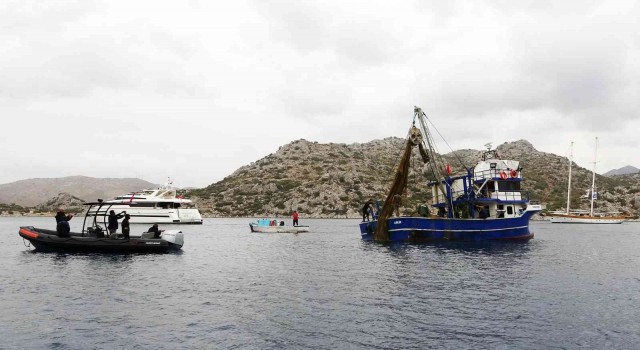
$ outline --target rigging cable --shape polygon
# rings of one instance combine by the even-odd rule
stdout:
[[[425,113],[424,115],[425,119],[430,123],[433,128],[451,151],[454,155],[455,157],[463,168],[468,169],[467,165],[463,162],[463,161],[451,147],[446,140],[435,126],[431,121]]]

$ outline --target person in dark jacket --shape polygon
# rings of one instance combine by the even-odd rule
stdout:
[[[64,209],[59,208],[55,216],[56,224],[56,229],[58,236],[63,237],[70,237],[70,226],[68,222],[74,216],[70,214],[65,214]]]
[[[374,213],[373,212],[373,199],[369,199],[362,207],[363,219],[362,221],[369,221],[370,214]]]
[[[153,224],[153,226],[149,228],[147,232],[151,233],[152,231],[154,234],[154,238],[160,238],[161,230],[159,230],[158,224]]]
[[[125,214],[125,217],[121,224],[123,236],[124,236],[124,239],[129,239],[130,230],[130,226],[129,222],[130,216],[129,214]]]
[[[115,214],[115,210],[111,210],[109,215],[108,218],[108,229],[110,234],[115,234],[118,228],[118,220],[123,217],[126,213],[124,211],[119,214]]]

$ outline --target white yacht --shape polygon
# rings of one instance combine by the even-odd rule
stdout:
[[[104,201],[113,205],[109,209],[114,211],[118,214],[124,211],[130,215],[130,223],[141,224],[202,224],[203,220],[201,215],[195,204],[191,200],[183,198],[183,195],[177,195],[177,190],[171,186],[173,181],[169,180],[165,185],[155,189],[147,189],[119,196],[112,200]],[[87,215],[92,216],[97,213],[90,211]],[[100,210],[99,215],[109,215]]]

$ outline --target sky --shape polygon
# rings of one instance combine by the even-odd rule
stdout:
[[[482,149],[485,143],[499,144],[524,139],[543,152],[566,156],[572,141],[575,163],[591,170],[598,136],[597,173],[629,165],[640,167],[640,1],[557,1],[535,0],[452,1],[236,0],[232,1],[6,0],[0,2],[0,184],[31,178],[51,178],[79,175],[104,178],[138,177],[157,184],[171,177],[176,187],[204,187],[223,179],[239,168],[277,151],[279,147],[297,139],[329,143],[361,143],[392,136],[404,138],[411,124],[414,106],[420,106],[453,149]],[[444,153],[449,150],[443,142],[439,148]]]

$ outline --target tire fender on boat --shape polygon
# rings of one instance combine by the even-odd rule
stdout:
[[[516,178],[517,176],[517,170],[513,169],[512,171],[511,169],[510,175],[512,178]]]

